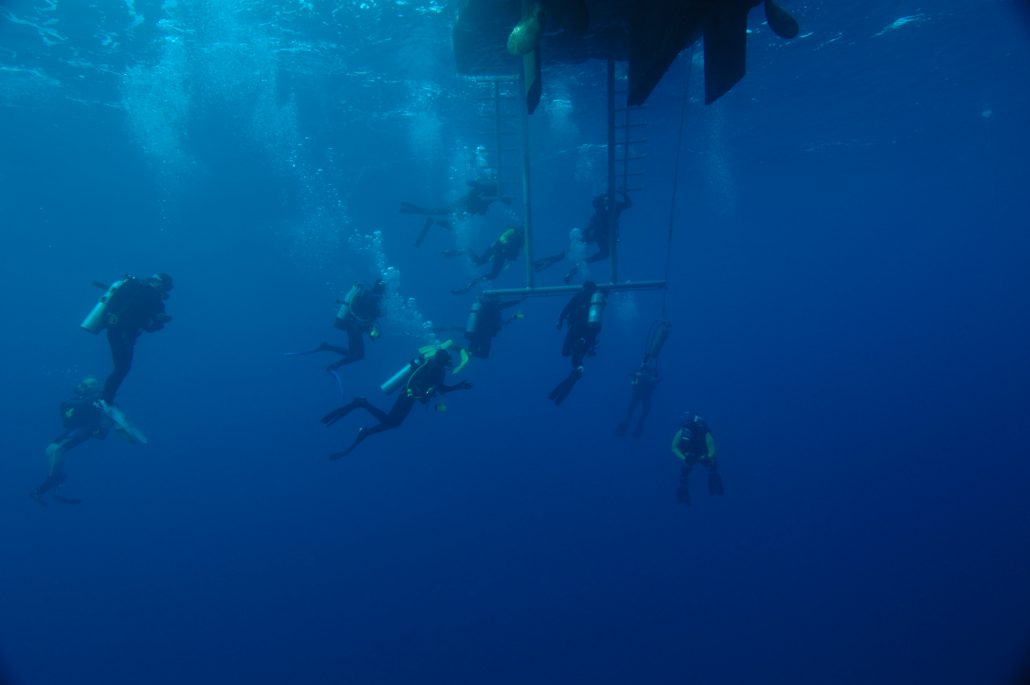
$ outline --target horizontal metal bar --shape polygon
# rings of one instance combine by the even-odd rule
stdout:
[[[561,286],[551,286],[528,288],[523,288],[484,290],[481,295],[488,298],[523,297],[544,296],[576,293],[581,290],[581,285],[565,285]],[[662,290],[666,288],[666,281],[661,280],[657,281],[647,281],[598,284],[598,290],[605,292],[615,292],[649,290]]]

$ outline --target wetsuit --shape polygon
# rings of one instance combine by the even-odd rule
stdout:
[[[101,397],[107,404],[112,404],[119,388],[131,368],[135,344],[142,332],[154,332],[164,327],[166,317],[162,291],[143,280],[130,276],[113,294],[107,308],[107,335],[111,350],[114,368],[106,380]]]
[[[382,291],[359,286],[359,290],[354,296],[349,306],[348,315],[345,319],[337,319],[334,325],[345,331],[348,337],[348,347],[346,348],[324,344],[321,349],[334,352],[341,355],[341,359],[326,368],[330,371],[363,359],[365,350],[364,341],[364,334],[372,334],[375,324],[375,320],[379,317],[382,297]]]
[[[698,416],[684,423],[674,438],[673,451],[684,463],[681,469],[679,489],[677,495],[679,502],[689,505],[691,500],[688,485],[689,475],[694,465],[700,462],[708,471],[708,484],[709,494],[722,495],[724,490],[723,484],[716,460],[714,440],[706,422]]]
[[[363,409],[379,422],[372,427],[362,427],[354,441],[345,451],[335,453],[329,457],[335,460],[349,454],[370,435],[398,428],[404,421],[418,401],[426,405],[434,395],[442,395],[452,391],[471,387],[470,383],[464,382],[449,387],[444,382],[447,367],[430,359],[424,362],[413,372],[406,385],[400,392],[388,413],[371,404],[366,398],[360,397],[324,416],[320,421],[328,427],[358,408]]]
[[[623,436],[628,429],[638,405],[641,405],[641,412],[633,433],[633,437],[640,437],[643,432],[645,422],[650,412],[653,393],[660,379],[656,369],[652,367],[643,366],[634,372],[631,383],[632,389],[631,399],[624,418],[616,427],[616,435]]]

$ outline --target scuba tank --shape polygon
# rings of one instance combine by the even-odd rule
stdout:
[[[404,366],[383,383],[381,384],[380,389],[384,394],[391,394],[404,384],[414,372],[418,365],[424,362],[424,358],[420,356],[413,359]]]
[[[111,286],[107,287],[105,292],[80,325],[81,328],[93,334],[98,334],[106,327],[108,322],[107,315],[107,310],[111,299],[121,286],[125,284],[129,279],[124,278],[113,283]],[[104,287],[102,284],[94,283],[100,287]]]
[[[587,322],[590,326],[599,329],[602,324],[603,313],[606,302],[606,295],[600,291],[595,291],[591,297],[588,312]]]
[[[380,389],[384,394],[391,394],[408,382],[414,373],[426,363],[437,351],[451,349],[454,345],[453,340],[447,340],[441,343],[425,346],[419,349],[416,356],[383,383],[381,384]],[[469,354],[463,349],[459,349],[460,362],[452,369],[452,375],[460,372],[467,364],[469,360]]]
[[[334,323],[334,327],[342,329],[346,328],[347,324],[351,318],[355,318],[352,309],[352,305],[355,298],[361,290],[360,284],[354,284],[345,296],[338,309]]]
[[[472,339],[478,331],[479,320],[483,306],[482,300],[477,300],[472,305],[468,316],[464,334],[466,339]]]

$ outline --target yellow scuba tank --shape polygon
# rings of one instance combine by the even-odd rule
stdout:
[[[130,279],[124,278],[113,283],[111,286],[107,287],[105,293],[101,296],[96,304],[85,318],[80,325],[81,328],[93,334],[98,334],[106,327],[108,322],[107,311],[110,300],[120,287]]]

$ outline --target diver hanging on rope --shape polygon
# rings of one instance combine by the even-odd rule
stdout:
[[[615,434],[620,437],[624,436],[633,420],[636,409],[640,406],[640,412],[637,424],[632,433],[632,437],[637,438],[642,436],[645,423],[651,409],[653,393],[661,379],[659,374],[657,360],[670,332],[671,324],[665,320],[654,323],[649,333],[642,362],[631,375],[631,398],[624,417],[616,426]]]

